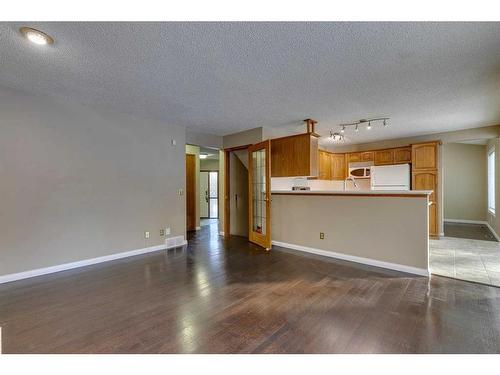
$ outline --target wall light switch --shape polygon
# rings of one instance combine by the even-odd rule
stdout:
[[[166,235],[170,235],[171,233],[170,227],[167,227],[165,230]]]
[[[144,237],[145,239],[149,239],[150,237],[150,232],[149,231],[145,231],[144,233]]]
[[[172,146],[176,146],[177,143],[175,139],[172,139],[171,142]]]
[[[178,191],[179,196],[182,196],[184,193],[184,189],[180,188]]]
[[[323,240],[325,236],[323,232],[320,232],[320,239]]]

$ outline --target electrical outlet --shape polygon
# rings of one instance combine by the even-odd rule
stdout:
[[[165,234],[168,235],[172,234],[171,233],[170,227],[167,227],[165,230]]]
[[[320,232],[320,239],[323,240],[325,236],[323,232]]]
[[[149,239],[150,237],[150,232],[149,231],[145,231],[144,233],[144,237],[145,239]]]
[[[165,229],[160,229],[160,236],[164,236],[165,234]]]

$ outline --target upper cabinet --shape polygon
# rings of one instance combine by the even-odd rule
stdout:
[[[394,163],[397,164],[403,164],[410,163],[412,162],[411,157],[412,159],[412,148],[410,147],[400,147],[402,148],[398,148],[394,149]]]
[[[357,152],[353,153],[347,153],[345,157],[346,157],[346,163],[348,164],[352,162],[358,162],[362,161],[361,157],[361,153],[360,152]]]
[[[320,150],[318,156],[319,160],[318,167],[318,179],[326,180],[330,180],[332,177],[332,165],[331,160],[332,162],[331,154],[328,152]]]
[[[305,133],[297,135],[274,139],[271,140],[271,177],[277,177],[318,176],[318,139],[313,133]]]
[[[333,153],[335,154],[331,154],[331,179],[336,180],[343,180],[346,178],[345,159],[345,154],[337,154]]]
[[[377,165],[387,165],[394,164],[394,149],[388,149],[384,150],[376,150],[374,153],[374,164]]]
[[[361,155],[361,161],[374,161],[374,152],[372,151],[368,151],[366,152],[362,152]]]
[[[426,142],[428,143],[412,144],[412,154],[413,170],[434,170],[438,168],[438,142]]]

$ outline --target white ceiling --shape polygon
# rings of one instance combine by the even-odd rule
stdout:
[[[310,116],[320,122],[319,132],[326,135],[335,124],[376,116],[391,117],[389,128],[347,134],[348,140],[355,143],[495,124],[500,123],[500,23],[35,23],[0,23],[0,84],[38,94],[60,96],[85,104],[161,120],[197,131],[222,135],[260,126],[294,130],[303,129],[301,120]],[[55,45],[44,48],[30,44],[17,33],[20,25],[41,28],[55,38]]]

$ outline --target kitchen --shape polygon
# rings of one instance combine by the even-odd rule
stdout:
[[[410,144],[391,148],[340,153],[318,148],[318,137],[312,132],[271,140],[271,153],[272,237],[274,245],[386,268],[428,276],[428,256],[429,236],[438,238],[438,198],[439,141]],[[301,157],[293,156],[299,149]]]

